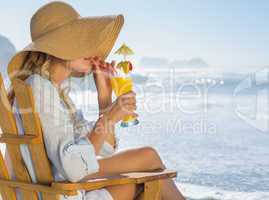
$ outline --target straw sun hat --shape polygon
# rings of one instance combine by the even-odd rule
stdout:
[[[99,56],[104,59],[108,56],[115,42],[124,23],[124,19],[122,15],[110,16],[86,17],[81,17],[78,12],[67,3],[55,1],[47,4],[38,9],[31,19],[30,27],[32,42],[21,51],[14,56],[9,63],[8,68],[8,73],[11,80],[18,71],[19,71],[23,63],[29,52],[33,51],[46,53],[65,60],[71,60],[84,57]],[[72,76],[82,76],[85,74],[79,73],[75,74]]]

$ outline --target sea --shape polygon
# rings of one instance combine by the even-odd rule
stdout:
[[[123,128],[119,123],[116,127],[116,134],[119,139],[118,151],[146,146],[150,146],[156,149],[168,169],[176,170],[178,174],[175,180],[178,187],[187,200],[269,200],[269,68],[264,67],[256,70],[242,70],[218,71],[210,69],[192,70],[186,70],[171,68],[142,70],[133,74],[134,85],[133,89],[136,93],[139,125]],[[97,93],[92,79],[81,81],[75,80],[71,92],[71,96],[78,108],[82,110],[87,120],[95,120],[98,115]]]
[[[175,180],[180,190],[188,200],[269,200],[269,77],[268,68],[263,68],[255,71],[242,72],[235,70],[229,72],[195,71],[168,69],[143,71],[133,75],[134,83],[134,90],[137,96],[137,109],[139,124],[133,127],[123,128],[117,124],[116,133],[120,140],[119,145],[119,151],[145,146],[152,146],[158,151],[167,168],[175,170],[179,173]],[[78,107],[82,109],[88,119],[92,120],[96,119],[98,111],[96,91],[90,89],[72,93]]]

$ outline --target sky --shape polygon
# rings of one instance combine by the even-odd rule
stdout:
[[[211,66],[226,68],[267,66],[269,63],[269,56],[267,55],[269,51],[269,1],[265,0],[173,0],[166,1],[162,0],[80,0],[66,0],[65,2],[69,3],[83,16],[90,16],[116,14],[122,13],[125,17],[125,24],[118,39],[114,49],[118,47],[124,42],[134,49],[136,54],[135,59],[148,58],[161,58],[173,61],[182,60],[189,60],[194,58],[198,58],[203,60]],[[0,13],[0,34],[9,38],[19,51],[30,42],[29,22],[32,15],[39,7],[50,1],[46,0],[10,0],[8,1],[0,0],[0,6],[2,10]]]

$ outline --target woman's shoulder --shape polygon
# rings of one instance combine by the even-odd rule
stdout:
[[[55,95],[56,99],[58,95],[58,91],[57,89],[51,82],[51,81],[45,78],[38,74],[33,74],[29,76],[25,81],[28,85],[30,85],[34,94],[38,94],[42,93],[45,94],[44,96],[46,97],[46,94],[48,94],[50,95],[55,93],[54,97]]]
[[[41,86],[45,85],[50,87],[54,87],[51,82],[47,79],[43,77],[38,74],[31,74],[25,81],[28,85],[33,86]]]
[[[40,107],[52,108],[56,106],[57,107],[61,107],[61,100],[57,89],[50,81],[45,78],[44,78],[38,74],[31,74],[25,81],[26,83],[31,86],[32,91],[35,101],[35,103],[38,109],[38,110],[43,108]]]

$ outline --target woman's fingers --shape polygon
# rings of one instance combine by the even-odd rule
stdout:
[[[98,71],[100,70],[102,72],[108,72],[107,76],[108,75],[112,75],[116,73],[116,68],[115,70],[116,63],[113,59],[110,64],[109,62],[105,62],[101,57],[95,56],[94,57],[84,58],[88,60],[89,60],[94,70],[98,70]]]
[[[133,117],[133,118],[137,118],[138,116],[138,114],[137,113],[133,113],[129,115]]]
[[[123,110],[128,116],[131,115],[138,115],[135,113],[136,107],[130,107],[126,108],[127,107],[123,108]]]
[[[125,93],[120,96],[121,97],[125,98],[130,97],[135,97],[136,95],[137,94],[133,91],[132,91]]]
[[[136,99],[134,98],[130,98],[122,100],[122,103],[125,105],[135,105],[136,103]]]
[[[136,103],[136,94],[133,92],[129,92],[125,94],[124,94],[119,97],[122,104],[132,104]]]
[[[120,96],[120,103],[123,109],[126,109],[128,111],[132,111],[136,110],[137,106],[136,108],[136,97],[135,99],[136,94],[132,91],[130,92],[129,92]]]
[[[92,57],[90,57],[85,59],[89,60],[92,65],[98,67],[102,67],[104,63],[105,62],[101,60],[103,59],[99,58],[101,57],[96,56]]]
[[[126,108],[132,108],[136,109],[136,102],[134,101],[122,101],[120,104],[121,107]]]
[[[121,100],[130,99],[136,99],[136,94],[132,91],[127,93],[126,93],[122,95],[119,97]]]
[[[137,107],[136,104],[125,104],[121,106],[124,107],[122,108],[133,111],[134,109],[135,111]]]
[[[120,106],[122,109],[135,110],[136,110],[137,106],[136,103],[132,102],[131,103],[129,102],[123,102],[125,103],[121,103]]]

